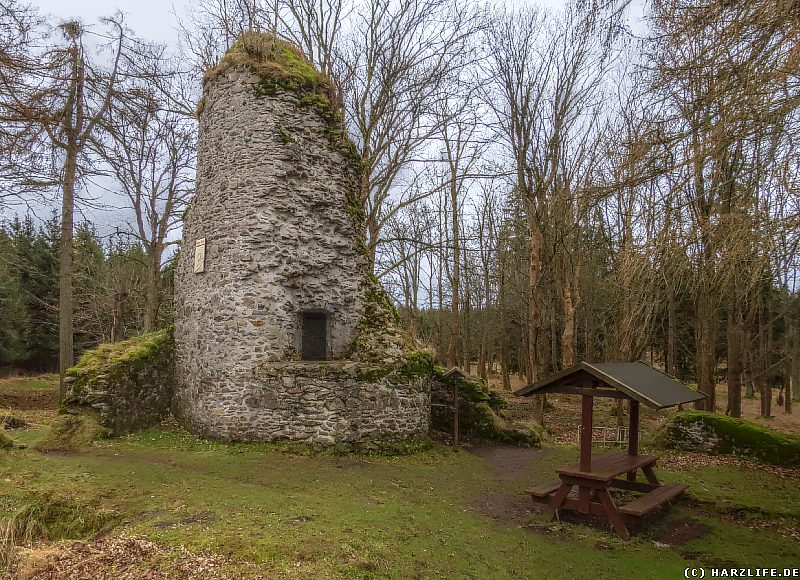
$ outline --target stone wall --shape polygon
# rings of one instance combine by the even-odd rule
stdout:
[[[395,382],[359,380],[359,364],[377,363],[390,370],[403,367],[410,340],[398,328],[399,318],[381,285],[372,277],[363,238],[363,212],[359,200],[360,166],[329,97],[329,83],[289,44],[253,32],[240,38],[221,62],[207,73],[199,116],[200,126],[196,194],[185,216],[181,254],[176,273],[176,414],[198,433],[228,439],[268,440],[282,438],[332,442],[356,440],[366,436],[401,437],[426,433],[429,413],[426,381]],[[303,312],[325,313],[328,322],[326,364],[300,363]],[[195,263],[196,241],[205,239],[205,258],[199,273]]]
[[[89,410],[97,413],[100,424],[109,429],[112,435],[122,435],[156,424],[170,412],[174,383],[174,342],[171,330],[162,330],[117,343],[102,345],[83,354],[78,363],[67,371],[66,381],[68,388],[63,407],[70,412]]]
[[[189,423],[190,428],[202,436],[230,440],[295,440],[314,444],[359,443],[367,441],[411,438],[427,434],[430,410],[429,376],[405,374],[400,366],[386,373],[384,367],[359,362],[316,362],[267,363],[250,379],[231,387],[224,386],[216,392],[213,398],[206,397],[184,402],[187,416],[200,419]]]

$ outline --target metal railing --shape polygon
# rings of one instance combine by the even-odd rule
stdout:
[[[629,428],[625,427],[600,427],[596,426],[593,427],[592,438],[593,443],[597,443],[611,445],[621,445],[629,443]],[[578,441],[580,438],[582,427],[578,427]]]

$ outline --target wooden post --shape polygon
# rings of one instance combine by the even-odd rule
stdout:
[[[593,397],[589,395],[582,395],[582,415],[581,426],[580,449],[580,470],[586,472],[590,470],[591,463],[592,443],[593,409]]]
[[[454,444],[454,451],[459,452],[459,405],[458,382],[455,378],[453,381],[453,394],[454,416],[453,432]]]
[[[629,402],[629,438],[628,455],[634,456],[638,455],[639,424],[640,414],[640,405],[638,401],[631,399]]]
[[[638,450],[640,407],[639,401],[631,399],[629,401],[629,435],[628,456],[634,456],[638,455]],[[630,481],[636,481],[636,470],[627,473],[627,479]]]

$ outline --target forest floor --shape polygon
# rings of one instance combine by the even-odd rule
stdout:
[[[576,446],[551,440],[543,450],[474,445],[457,454],[443,444],[413,455],[393,457],[302,452],[295,447],[272,444],[227,444],[196,439],[169,424],[124,438],[102,441],[84,452],[69,454],[42,454],[32,448],[0,451],[0,521],[28,505],[52,538],[17,551],[16,578],[66,579],[203,578],[448,578],[681,578],[686,567],[800,567],[800,470],[770,468],[741,459],[668,453],[657,468],[664,480],[688,482],[689,490],[672,508],[653,515],[626,543],[612,535],[604,522],[571,516],[547,523],[524,490],[554,479],[553,468],[576,459]],[[53,404],[42,408],[12,409],[5,413],[28,424],[6,432],[16,440],[33,446],[56,415]],[[22,387],[2,381],[0,395],[31,404],[31,398],[19,399]],[[570,407],[555,400],[550,425],[573,413]],[[42,392],[33,400],[53,401]]]

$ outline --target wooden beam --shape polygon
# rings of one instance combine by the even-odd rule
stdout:
[[[591,466],[592,444],[593,414],[593,397],[589,395],[583,395],[582,400],[582,412],[580,442],[580,470],[584,472],[588,472]]]
[[[548,393],[575,395],[586,395],[596,397],[619,399],[630,399],[627,395],[613,389],[605,388],[590,388],[566,385],[543,389],[542,391]]]

